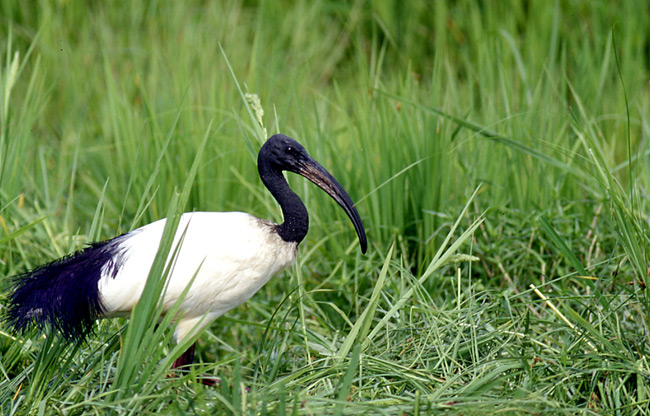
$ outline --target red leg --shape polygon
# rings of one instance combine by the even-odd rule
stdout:
[[[194,359],[195,344],[192,344],[189,348],[176,359],[171,368],[174,369],[188,365],[192,364]]]
[[[195,345],[196,344],[192,344],[189,348],[176,359],[171,368],[172,370],[177,369],[184,372],[188,369],[183,367],[185,367],[192,364],[194,359]],[[196,380],[203,384],[209,386],[213,386],[220,383],[219,379],[208,377],[201,377]]]

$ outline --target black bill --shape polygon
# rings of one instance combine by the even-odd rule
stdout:
[[[333,176],[323,167],[317,162],[311,158],[300,164],[297,173],[308,179],[322,189],[334,199],[343,209],[352,221],[359,239],[361,251],[365,254],[367,249],[367,241],[364,227],[357,210],[348,194]]]

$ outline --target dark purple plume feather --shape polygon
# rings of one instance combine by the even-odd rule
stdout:
[[[32,325],[42,329],[48,326],[58,331],[67,339],[83,339],[90,333],[95,320],[103,316],[104,311],[98,285],[103,269],[114,278],[125,259],[125,250],[119,246],[126,238],[126,234],[106,241],[92,244],[84,249],[14,277],[12,282],[13,290],[9,297],[5,315],[6,322],[16,330],[22,332]]]

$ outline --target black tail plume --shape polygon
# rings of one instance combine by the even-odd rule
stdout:
[[[98,285],[103,271],[115,276],[124,259],[124,250],[120,250],[120,244],[124,239],[124,235],[110,240],[93,244],[82,250],[14,277],[12,282],[13,290],[9,297],[4,318],[9,325],[19,332],[24,332],[29,326],[36,326],[42,329],[48,326],[60,332],[66,339],[77,340],[83,339],[91,332],[94,320],[103,316],[104,311]]]

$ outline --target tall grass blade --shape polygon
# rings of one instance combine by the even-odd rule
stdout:
[[[360,345],[356,345],[353,350],[349,361],[347,369],[338,389],[338,397],[337,404],[332,415],[337,416],[343,415],[344,410],[350,391],[353,379],[358,371],[361,347]]]
[[[469,199],[449,232],[445,240],[430,263],[426,270],[418,280],[419,285],[424,284],[433,274],[436,270],[445,265],[449,257],[470,237],[483,221],[482,216],[477,219],[447,249],[447,247],[454,233],[471,204],[479,189],[478,187]],[[382,318],[373,328],[367,338],[362,341],[364,350],[370,342],[385,326],[388,322],[403,306],[412,296],[416,288],[415,286],[411,286],[401,294],[398,299]]]
[[[161,297],[168,277],[174,262],[174,257],[178,252],[182,243],[182,237],[178,246],[172,247],[182,209],[187,202],[194,179],[209,136],[210,127],[208,127],[182,189],[170,202],[167,219],[158,251],[146,283],[143,293],[132,314],[130,323],[127,330],[118,365],[115,383],[117,398],[123,398],[130,391],[129,387],[133,384],[141,363],[151,359],[150,353],[155,349],[160,339],[153,336],[156,334],[154,323],[158,321],[162,313]]]
[[[389,265],[392,260],[395,247],[395,243],[393,243],[388,252],[376,283],[374,287],[368,304],[364,309],[362,313],[348,333],[338,352],[339,359],[345,358],[354,344],[360,340],[365,340],[375,316],[381,293],[384,289],[385,280],[389,270]]]
[[[588,273],[581,263],[575,255],[566,244],[563,239],[559,236],[553,227],[547,219],[541,216],[539,220],[542,228],[546,233],[559,251],[568,261],[580,276],[588,276]]]

